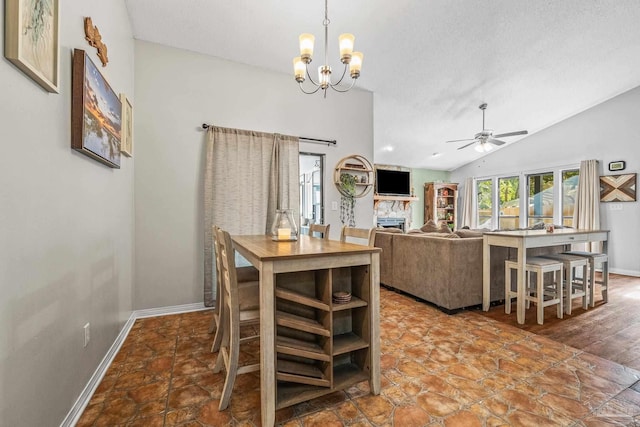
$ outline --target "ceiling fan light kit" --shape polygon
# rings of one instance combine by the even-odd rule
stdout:
[[[315,38],[312,34],[304,33],[299,36],[300,56],[294,58],[293,61],[295,79],[299,84],[301,91],[307,94],[313,94],[322,89],[326,98],[326,91],[329,87],[338,92],[346,92],[352,88],[360,75],[363,59],[363,53],[353,51],[354,47],[355,37],[353,34],[346,33],[339,35],[340,60],[344,67],[341,77],[337,82],[333,83],[331,79],[332,68],[328,65],[328,26],[330,22],[328,18],[328,0],[325,0],[325,17],[323,22],[324,30],[324,65],[318,66],[318,79],[316,82],[309,72],[309,65],[312,61],[313,55]],[[348,69],[351,80],[350,85],[343,85],[342,83],[347,73]],[[307,90],[302,84],[308,79],[311,84],[311,89]]]
[[[491,151],[494,145],[497,146],[501,146],[505,144],[505,142],[496,138],[500,138],[528,134],[527,130],[516,131],[493,135],[493,130],[485,128],[485,111],[487,107],[487,103],[483,103],[479,107],[482,111],[483,116],[482,121],[482,131],[475,134],[474,138],[470,139],[462,139],[446,141],[447,143],[467,141],[473,141],[458,148],[460,150],[477,143],[475,149],[477,152],[484,153]]]

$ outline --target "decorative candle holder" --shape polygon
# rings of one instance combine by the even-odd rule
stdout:
[[[293,210],[289,209],[280,209],[282,210],[277,210],[271,230],[272,240],[277,241],[296,241],[298,238],[298,230],[293,215]]]

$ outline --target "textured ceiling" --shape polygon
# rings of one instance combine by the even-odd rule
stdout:
[[[374,161],[378,163],[447,170],[451,170],[482,156],[471,147],[457,151],[464,143],[445,144],[445,140],[471,138],[482,129],[481,103],[487,102],[486,127],[500,133],[524,129],[534,133],[632,88],[640,85],[640,0],[331,0],[329,4],[329,54],[331,66],[338,66],[337,35],[345,31],[356,35],[356,48],[365,55],[359,86],[374,93]],[[291,58],[297,53],[297,36],[305,31],[316,35],[316,56],[322,55],[324,1],[317,0],[126,0],[135,38],[198,52],[285,73],[292,74]],[[510,145],[527,137],[504,138]],[[331,91],[327,96],[345,96]],[[441,157],[433,158],[432,153],[442,153]]]

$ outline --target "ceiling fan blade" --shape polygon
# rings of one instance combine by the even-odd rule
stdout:
[[[499,146],[501,146],[505,144],[505,142],[494,138],[489,138],[487,141],[492,144]]]
[[[476,143],[476,140],[474,140],[470,143],[465,145],[458,148],[458,150],[464,149],[465,148]]]
[[[447,143],[457,142],[468,141],[473,141],[476,139],[461,139],[457,140],[451,140],[445,142]]]
[[[518,131],[505,133],[494,135],[494,137],[498,138],[502,137],[506,137],[520,135],[524,135],[528,134],[528,131],[526,130],[521,130],[523,131]]]

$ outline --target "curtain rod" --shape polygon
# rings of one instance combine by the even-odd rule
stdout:
[[[337,141],[335,140],[329,140],[313,138],[303,137],[297,137],[302,141],[310,143],[325,144],[328,146],[333,145],[337,145]],[[206,123],[202,123],[202,129],[207,129],[212,126]]]

